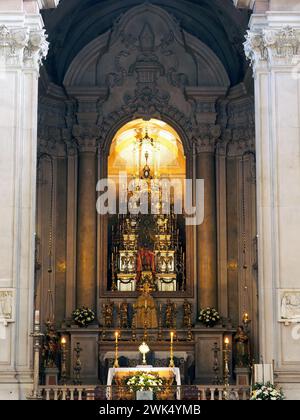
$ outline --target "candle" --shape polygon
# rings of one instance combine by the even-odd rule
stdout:
[[[171,337],[171,342],[173,345],[174,333],[174,332],[172,332],[170,333]]]
[[[243,318],[243,322],[246,323],[249,321],[249,317],[248,313],[244,313]]]
[[[40,324],[40,314],[39,310],[35,310],[34,323],[36,324]]]
[[[118,342],[118,337],[119,335],[117,331],[115,333],[115,337],[116,345]]]
[[[229,343],[229,339],[227,336],[224,341],[226,349],[227,348],[228,348]]]
[[[61,344],[64,345],[66,344],[66,339],[67,338],[63,337],[61,339]]]

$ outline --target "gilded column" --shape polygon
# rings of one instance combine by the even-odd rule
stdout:
[[[98,126],[75,126],[73,129],[73,134],[77,141],[78,145],[78,193],[77,200],[78,204],[77,219],[77,271],[76,294],[76,303],[77,307],[86,306],[95,310],[96,308],[96,295],[97,291],[96,282],[96,188],[96,158],[98,131]]]
[[[208,307],[217,307],[217,229],[216,206],[216,178],[215,155],[215,142],[220,134],[220,127],[214,126],[203,127],[196,142],[196,175],[197,179],[204,179],[204,220],[202,224],[197,227],[197,273],[198,309]]]

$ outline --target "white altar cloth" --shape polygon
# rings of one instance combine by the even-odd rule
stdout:
[[[163,367],[141,366],[137,366],[137,367],[115,368],[110,368],[108,373],[107,384],[110,387],[112,384],[114,376],[119,372],[125,373],[128,372],[128,373],[132,372],[133,374],[138,371],[141,372],[157,373],[162,372],[172,372],[175,376],[176,381],[176,385],[179,387],[181,386],[181,382],[180,371],[178,367],[173,368],[167,367]],[[177,391],[177,399],[180,400],[180,388],[178,388]],[[110,400],[111,399],[111,395],[109,391],[108,390],[108,395]]]

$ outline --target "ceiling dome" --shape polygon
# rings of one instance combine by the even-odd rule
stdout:
[[[46,64],[48,74],[55,83],[62,84],[66,73],[75,56],[88,44],[96,38],[108,31],[120,17],[130,9],[146,2],[135,0],[102,0],[62,0],[56,10],[47,10],[43,12],[46,29],[50,39],[50,52]],[[164,9],[177,20],[183,30],[196,37],[210,48],[223,64],[232,85],[236,84],[243,79],[247,68],[243,52],[242,45],[249,17],[247,11],[242,12],[234,7],[232,0],[160,0],[147,3],[159,6]]]

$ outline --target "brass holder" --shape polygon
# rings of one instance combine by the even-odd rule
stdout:
[[[61,379],[60,381],[63,386],[64,384],[65,386],[67,377],[66,360],[66,353],[67,355],[66,347],[66,343],[63,338],[61,341]]]
[[[187,337],[187,341],[193,341],[192,325],[190,321],[190,319],[188,325]]]
[[[229,375],[230,377],[229,363],[230,353],[229,344],[230,343],[225,341],[225,347],[223,351],[224,355],[224,388],[225,386],[224,394],[225,400],[228,400],[229,398]]]
[[[159,313],[158,326],[158,330],[157,341],[162,341],[162,304],[160,304],[159,309]]]
[[[220,370],[219,361],[219,357],[218,357],[220,349],[218,345],[219,344],[215,342],[213,347],[212,349],[214,362],[213,363],[214,379],[213,384],[216,385],[220,385],[219,370]]]
[[[39,377],[40,361],[40,357],[41,339],[44,335],[45,334],[41,333],[40,327],[40,323],[35,321],[34,326],[34,331],[29,335],[33,338],[34,344],[33,349],[34,347],[34,360],[33,381],[33,389],[32,394],[27,398],[30,399],[37,400],[42,399],[42,397],[39,391]]]
[[[170,368],[174,368],[175,367],[174,358],[173,342],[171,339],[170,350],[170,359],[169,366]]]
[[[145,312],[144,327],[143,341],[146,342],[148,341],[148,316],[147,318],[148,312],[148,308],[149,307],[145,308]]]
[[[81,385],[81,363],[80,356],[82,349],[80,348],[80,344],[78,341],[75,348],[74,347],[75,357],[75,361],[73,369],[74,373],[74,384],[77,385]]]
[[[119,368],[118,355],[118,339],[116,339],[115,344],[115,359],[113,367],[115,368]]]
[[[136,305],[134,304],[133,306],[134,310],[133,314],[132,323],[131,330],[132,328],[132,334],[131,341],[135,342],[137,340],[136,331]]]

